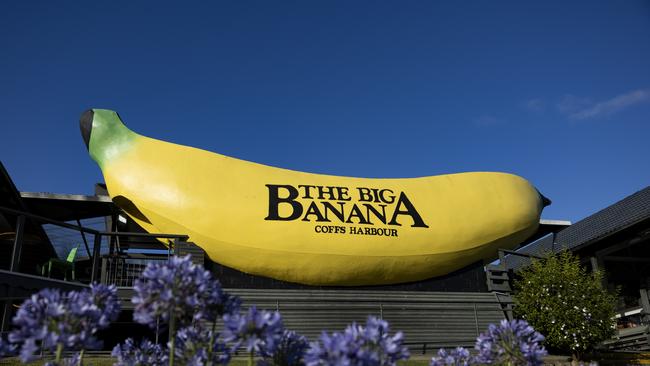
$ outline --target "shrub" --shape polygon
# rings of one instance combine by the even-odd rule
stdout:
[[[521,271],[519,280],[515,281],[515,314],[526,320],[536,329],[545,335],[547,346],[562,352],[569,352],[578,360],[582,354],[613,335],[616,295],[608,292],[601,285],[603,277],[601,272],[588,273],[580,264],[578,258],[568,252],[563,252],[558,255],[552,255],[543,260],[534,260],[532,265]]]

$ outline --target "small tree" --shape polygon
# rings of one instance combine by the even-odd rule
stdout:
[[[547,347],[563,352],[570,352],[575,360],[579,360],[581,355],[603,341],[613,336],[615,332],[614,322],[616,295],[608,292],[601,286],[603,275],[600,271],[589,273],[581,266],[577,257],[566,251],[556,255],[552,255],[543,260],[534,260],[532,264],[520,272],[520,279],[515,282],[515,314],[526,320],[538,331],[546,337],[545,343]]]

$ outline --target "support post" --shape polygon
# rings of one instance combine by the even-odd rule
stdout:
[[[650,301],[648,297],[648,291],[645,289],[640,289],[640,303],[643,309],[643,321],[646,323],[650,322]]]
[[[640,289],[640,303],[643,309],[643,313],[642,319],[643,325],[647,325],[650,320],[650,300],[648,296],[648,291],[645,289]],[[650,334],[646,329],[646,345],[650,345]]]
[[[95,235],[93,247],[92,266],[91,277],[90,282],[93,283],[97,281],[100,265],[99,261],[101,252],[101,234],[97,233]]]
[[[177,238],[177,237],[173,239],[173,247],[171,253],[171,255],[178,255],[180,254],[179,251],[180,238]]]
[[[91,255],[90,249],[89,248],[87,239],[83,230],[80,230],[80,231],[85,248],[88,256],[90,257]],[[82,227],[81,223],[79,219],[75,220],[80,228]]]
[[[119,237],[117,236],[111,236],[109,239],[109,254],[112,255],[115,251],[116,247],[116,243],[118,243]],[[110,230],[113,232],[117,232],[117,223],[118,219],[117,214],[114,214],[110,216]]]
[[[596,256],[594,256],[590,257],[590,261],[592,268],[592,272],[600,271],[602,275],[601,284],[601,286],[605,289],[607,289],[608,285],[608,281],[606,275],[603,257],[601,254],[596,253]]]
[[[22,250],[23,240],[25,221],[25,216],[20,214],[17,218],[16,226],[16,230],[13,247],[11,260],[10,265],[10,271],[14,272],[18,271],[20,263],[21,252]]]
[[[597,258],[592,256],[591,258],[590,256],[590,263],[592,268],[592,272],[595,272],[599,270],[599,266]]]
[[[11,328],[12,314],[13,300],[7,300],[3,303],[2,310],[2,317],[0,327],[0,333],[8,332]],[[9,298],[11,298],[12,292],[10,289],[8,292]]]
[[[100,283],[107,285],[108,284],[108,276],[107,278],[108,269],[107,262],[108,258],[104,257],[103,259],[102,257],[101,270],[100,279]],[[114,257],[109,258],[112,260]]]

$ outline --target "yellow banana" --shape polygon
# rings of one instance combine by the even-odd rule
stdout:
[[[81,130],[90,154],[101,168],[111,197],[137,222],[149,231],[187,234],[214,261],[244,272],[294,282],[316,285],[370,285],[409,282],[446,274],[482,259],[493,259],[498,248],[512,248],[536,231],[545,200],[530,183],[520,177],[503,173],[477,172],[404,179],[369,179],[305,173],[257,164],[198,149],[144,137],[129,130],[114,111],[94,109],[82,114]]]

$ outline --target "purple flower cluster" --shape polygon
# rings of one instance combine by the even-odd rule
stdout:
[[[189,255],[185,257],[172,257],[168,262],[161,264],[149,264],[134,285],[135,294],[131,301],[135,304],[134,321],[154,327],[158,320],[168,324],[171,313],[176,317],[181,327],[187,326],[198,320],[215,321],[223,314],[236,311],[239,306],[239,299],[225,294],[217,280],[213,279],[210,272],[192,263]]]
[[[225,315],[239,313],[240,301],[238,297],[230,295],[223,291],[219,282],[212,277],[211,273],[200,266],[193,264],[189,255],[185,257],[172,257],[165,263],[148,265],[134,285],[135,294],[131,301],[135,304],[134,321],[156,328],[160,322],[168,325],[173,339],[169,343],[168,359],[171,366],[176,361],[186,365],[207,365],[226,364],[230,359],[230,351],[215,330],[215,324]],[[206,329],[206,323],[212,323],[212,329]]]
[[[116,320],[121,310],[120,302],[117,296],[117,289],[115,285],[108,286],[100,284],[91,284],[91,299],[95,310],[101,310],[96,313],[95,319],[97,320],[98,329],[102,329],[108,327],[112,322]]]
[[[13,356],[16,352],[16,345],[10,343],[5,340],[4,338],[0,337],[0,359],[6,357]]]
[[[334,333],[330,336],[324,331],[320,338],[320,342],[312,343],[305,356],[306,366],[332,365],[367,366],[393,366],[400,360],[406,360],[410,356],[407,347],[403,345],[403,334],[399,332],[392,336],[389,335],[389,327],[387,322],[370,316],[367,321],[365,327],[354,323],[346,328],[343,333]]]
[[[532,366],[543,365],[543,357],[547,355],[547,352],[541,344],[544,340],[544,336],[537,332],[524,320],[502,320],[499,325],[492,324],[488,327],[488,331],[480,335],[477,339],[475,348],[478,352],[477,361],[481,363],[501,363],[510,362],[514,364],[523,364]]]
[[[148,340],[142,340],[139,346],[136,345],[133,339],[129,338],[123,344],[115,346],[112,351],[111,355],[117,359],[115,366],[162,366],[168,363],[168,357],[162,346],[154,344]]]
[[[466,366],[476,364],[475,358],[471,356],[468,350],[462,347],[458,347],[448,352],[442,347],[438,352],[438,357],[433,357],[430,363],[430,366]]]
[[[135,294],[132,300],[135,305],[134,320],[154,328],[160,323],[169,325],[171,339],[165,347],[144,340],[137,344],[131,338],[115,347],[112,354],[117,360],[115,366],[166,365],[178,364],[195,366],[226,365],[237,348],[244,348],[249,355],[249,366],[253,365],[256,356],[261,357],[257,364],[284,366],[315,365],[376,366],[393,366],[400,360],[409,359],[408,349],[403,345],[403,333],[390,334],[388,322],[369,316],[365,325],[351,324],[342,333],[322,334],[320,341],[309,345],[305,337],[284,329],[280,313],[259,310],[254,306],[240,314],[240,299],[226,293],[207,270],[193,264],[189,256],[182,258],[173,257],[166,264],[149,264],[134,287]],[[62,293],[57,290],[44,290],[34,295],[22,305],[13,321],[16,328],[10,335],[11,343],[23,343],[19,353],[24,362],[34,359],[34,354],[41,350],[54,351],[57,359],[47,365],[54,366],[80,364],[83,353],[62,361],[62,351],[82,350],[99,345],[94,334],[115,320],[120,310],[115,286],[92,285],[90,291]],[[16,349],[0,339],[0,355],[13,353]],[[451,356],[459,360],[469,356],[457,349]],[[216,331],[216,325],[222,318],[224,327],[223,335]]]
[[[465,348],[457,348],[449,353],[443,349],[438,352],[438,356],[432,358],[430,366],[458,365],[493,364],[508,364],[537,366],[543,364],[543,358],[547,353],[541,344],[544,340],[543,336],[532,328],[525,320],[502,320],[499,325],[490,324],[487,332],[480,335],[477,339],[475,347],[478,354],[473,358]]]
[[[213,330],[206,329],[198,323],[196,326],[191,326],[180,329],[176,334],[175,340],[176,344],[175,351],[176,360],[185,365],[199,366],[208,365],[226,365],[231,360],[230,349],[220,337],[220,335]]]
[[[76,366],[81,365],[81,357],[80,353],[75,353],[73,356],[65,359],[61,362],[51,361],[45,363],[44,366]]]
[[[97,331],[106,327],[118,316],[120,309],[115,286],[93,285],[89,291],[74,291],[62,293],[58,290],[45,289],[34,295],[22,304],[13,320],[15,328],[9,335],[9,340],[13,343],[22,343],[19,356],[24,363],[34,359],[34,355],[39,348],[55,351],[60,354],[62,350],[77,350],[96,347],[100,345],[94,336]]]
[[[224,315],[225,335],[226,341],[234,343],[234,348],[244,347],[249,354],[255,354],[267,357],[271,356],[275,351],[282,340],[284,328],[280,314],[278,312],[258,311],[256,307],[252,305],[245,314],[241,314],[237,313]]]
[[[303,358],[309,346],[307,339],[293,331],[290,331],[285,329],[277,348],[271,357],[265,358],[262,363],[265,364],[269,364],[275,366],[299,366],[303,365]]]

